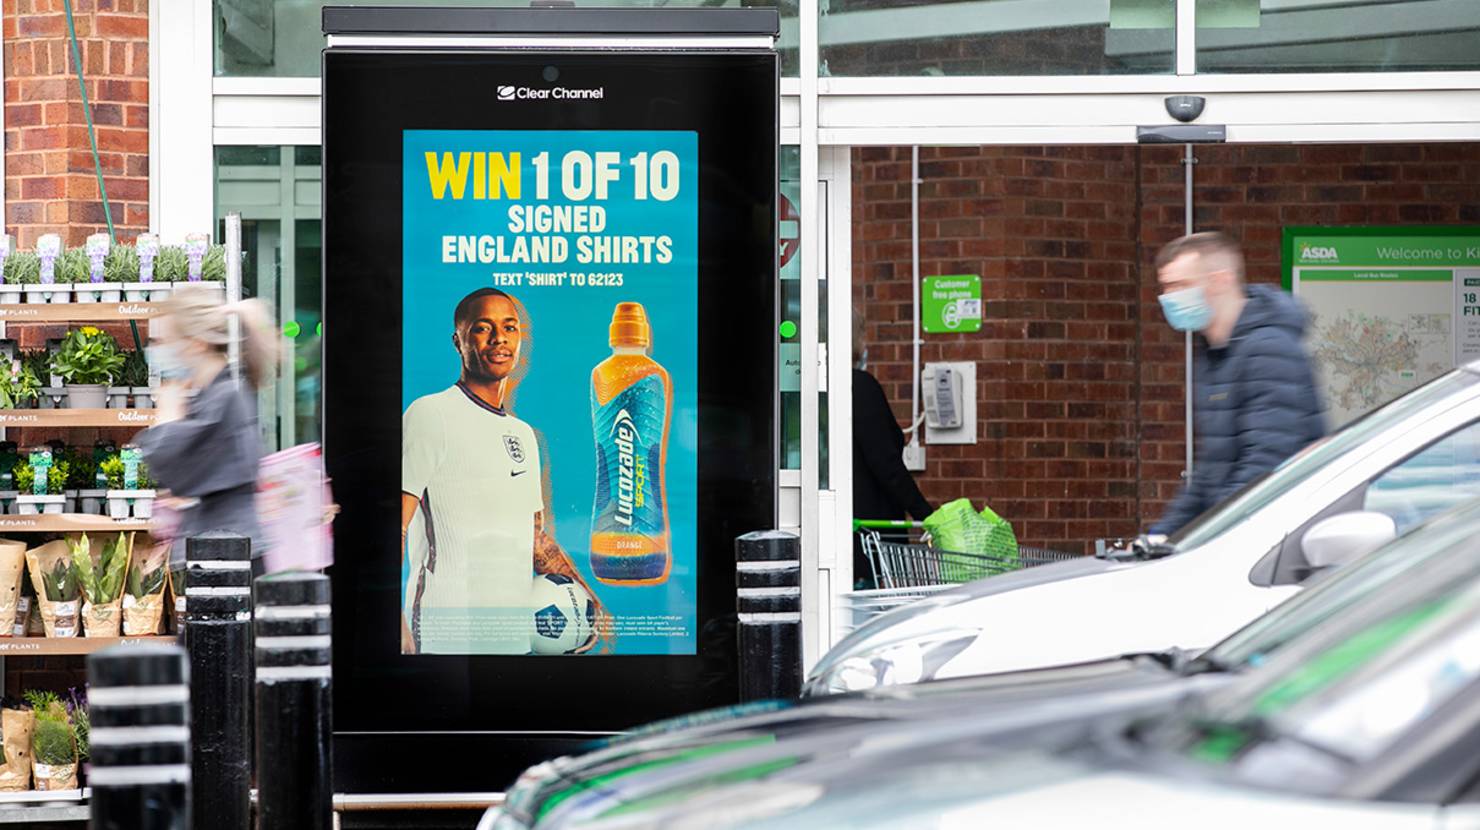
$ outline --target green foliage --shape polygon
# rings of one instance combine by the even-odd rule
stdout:
[[[3,269],[3,275],[5,283],[14,284],[38,284],[40,280],[40,258],[35,252],[15,252],[6,258]]]
[[[182,246],[162,246],[155,260],[154,281],[185,281],[188,277],[188,256]]]
[[[118,385],[136,387],[144,387],[149,385],[149,368],[144,350],[127,351]]]
[[[100,462],[98,468],[106,477],[108,490],[124,490],[124,463],[119,455],[115,454],[107,457]]]
[[[5,409],[18,408],[29,402],[34,402],[39,399],[41,383],[34,371],[23,360],[19,369],[12,371],[6,371],[0,367],[0,407]]]
[[[47,479],[48,495],[58,495],[63,493],[66,487],[70,471],[70,462],[65,459],[56,459],[53,464],[48,470]]]
[[[14,486],[19,493],[26,495],[31,495],[34,484],[34,469],[27,463],[21,462],[16,464],[12,471]]]
[[[90,712],[86,706],[80,705],[73,709],[71,719],[75,737],[78,761],[87,761],[90,757]]]
[[[53,370],[71,384],[111,384],[122,370],[125,358],[116,341],[110,334],[92,326],[84,326],[68,332],[62,343],[61,349],[52,359]]]
[[[43,349],[21,352],[21,363],[23,367],[29,369],[44,387],[49,382],[51,373],[51,356]]]
[[[152,570],[145,572],[141,563],[135,563],[130,567],[127,590],[137,600],[158,593],[163,584],[166,573],[166,563],[162,562]]]
[[[90,260],[85,250],[81,248],[68,248],[62,252],[56,261],[54,275],[56,282],[61,283],[84,283],[90,281]]]
[[[92,561],[88,539],[84,532],[80,540],[67,540],[71,551],[72,569],[80,590],[91,605],[102,605],[112,602],[121,596],[128,557],[127,539],[120,532],[112,542],[104,542],[97,565]]]
[[[226,275],[226,253],[225,246],[220,244],[214,244],[209,246],[202,260],[202,281],[219,282],[224,282]]]
[[[32,738],[32,752],[35,762],[48,765],[65,765],[75,763],[77,759],[77,752],[74,727],[65,719],[43,719],[38,716]]]
[[[65,491],[71,465],[66,459],[59,459],[48,469],[46,493],[34,493],[35,475],[34,470],[27,461],[20,461],[12,470],[13,482],[16,489],[23,495],[60,495]]]
[[[111,247],[104,261],[104,280],[110,283],[119,283],[138,282],[140,268],[138,254],[133,246],[118,245]]]
[[[68,476],[66,485],[68,489],[91,489],[95,487],[96,481],[97,464],[91,451],[80,448],[71,448],[67,454],[67,459],[69,466]]]
[[[43,573],[43,583],[46,593],[46,599],[53,602],[70,602],[79,599],[81,594],[79,582],[71,567],[67,562],[58,560],[50,571]]]
[[[33,689],[23,693],[23,697],[39,719],[52,712],[54,708],[62,706],[59,695],[53,692]]]

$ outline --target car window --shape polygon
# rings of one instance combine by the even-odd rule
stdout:
[[[1480,581],[1480,550],[1469,544],[1476,523],[1480,521],[1480,503],[1439,519],[1418,533],[1406,535],[1355,562],[1337,569],[1315,586],[1295,596],[1207,651],[1205,656],[1212,664],[1232,668],[1256,667],[1290,641],[1349,610],[1379,600],[1400,601],[1394,594],[1418,589],[1434,563],[1445,560],[1445,578]]]
[[[1399,533],[1403,533],[1434,515],[1480,495],[1480,423],[1473,423],[1454,432],[1387,471],[1373,481],[1367,489],[1363,509],[1386,514],[1394,519]]]
[[[1431,407],[1480,382],[1480,377],[1462,369],[1444,375],[1364,416],[1324,439],[1311,445],[1284,463],[1261,481],[1246,488],[1226,502],[1203,514],[1168,539],[1177,549],[1186,550],[1203,545],[1245,520],[1337,459],[1414,414]]]

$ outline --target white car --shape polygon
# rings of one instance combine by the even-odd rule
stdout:
[[[1041,566],[973,582],[883,614],[848,635],[815,665],[804,694],[824,694],[927,680],[1011,671],[1101,659],[1129,653],[1206,649],[1293,594],[1311,574],[1356,556],[1480,492],[1480,362],[1446,374],[1371,413],[1312,446],[1161,543],[1128,552]]]

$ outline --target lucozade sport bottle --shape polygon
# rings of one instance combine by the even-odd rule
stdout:
[[[668,372],[648,355],[652,333],[643,305],[627,301],[616,306],[608,335],[613,354],[595,367],[592,374],[591,405],[597,465],[590,551],[593,574],[601,583],[630,586],[662,584],[669,578],[672,562],[664,476],[673,384]]]

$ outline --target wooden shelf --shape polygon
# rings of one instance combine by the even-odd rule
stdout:
[[[0,427],[147,427],[155,422],[157,410],[153,409],[0,409]]]
[[[158,313],[159,304],[147,301],[125,302],[104,303],[18,304],[0,304],[0,322],[110,322],[148,319]]]
[[[104,515],[63,513],[47,515],[0,515],[0,533],[31,532],[99,532],[149,530],[150,520],[128,519],[113,519]]]
[[[86,655],[116,645],[139,645],[153,643],[169,643],[178,640],[174,635],[158,635],[133,637],[87,638],[80,635],[76,637],[64,638],[50,638],[44,637],[0,638],[0,656],[34,655],[39,656],[68,655]]]

